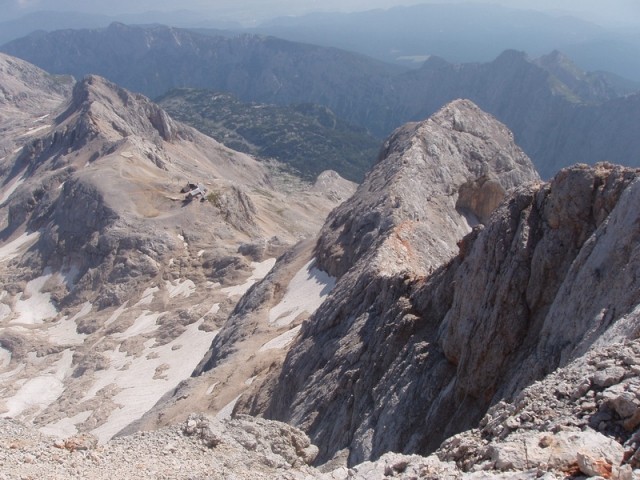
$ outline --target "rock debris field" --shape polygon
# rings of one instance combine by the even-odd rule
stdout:
[[[80,434],[64,440],[56,440],[16,421],[0,419],[0,479],[113,479],[226,479],[313,478],[313,470],[305,464],[314,458],[317,451],[303,432],[278,422],[271,422],[244,416],[223,423],[193,415],[183,424],[149,433],[143,433],[115,439],[104,445],[98,445],[97,439],[89,434]]]

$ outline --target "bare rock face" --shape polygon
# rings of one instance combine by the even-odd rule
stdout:
[[[467,201],[464,212],[456,209],[459,188],[472,182],[494,181],[500,188],[489,190],[499,194],[525,180],[536,181],[538,177],[528,159],[515,145],[511,134],[504,126],[469,102],[461,100],[447,106],[430,120],[398,131],[385,145],[383,157],[352,198],[331,213],[316,246],[317,262],[332,275],[341,277],[335,289],[309,322],[303,325],[299,341],[289,354],[265,414],[301,425],[319,443],[321,460],[327,460],[340,449],[351,447],[350,464],[377,456],[387,451],[419,451],[416,442],[424,433],[418,422],[436,392],[447,387],[455,368],[444,358],[429,353],[434,347],[428,339],[437,334],[437,318],[442,318],[451,300],[451,270],[444,270],[443,265],[454,257],[458,249],[457,244],[477,221],[476,214],[486,218],[485,206],[481,200]],[[423,318],[412,297],[416,283],[428,284],[434,296],[432,322]],[[419,380],[403,371],[410,364],[427,375]],[[399,359],[406,355],[417,355],[420,360]],[[496,197],[487,195],[486,201],[494,206]],[[464,198],[480,198],[481,194],[471,193]],[[423,401],[409,400],[415,393]],[[264,401],[257,398],[253,404],[263,405]],[[423,364],[433,366],[428,374]]]
[[[395,268],[387,258],[379,268],[397,272],[410,263],[414,272],[427,272],[439,266],[455,254],[457,241],[478,221],[484,221],[509,189],[525,181],[537,180],[538,176],[528,158],[514,143],[512,133],[504,126],[469,101],[459,100],[451,103],[425,122],[404,126],[393,134],[383,146],[379,163],[369,174],[352,199],[331,213],[318,243],[317,256],[322,267],[335,276],[341,276],[361,259],[379,251],[384,244],[385,256],[389,257],[392,248],[399,266]]]
[[[637,271],[638,211],[634,207],[640,188],[637,171],[602,163],[593,168],[578,166],[560,172],[552,182],[525,184],[510,192],[484,225],[480,224],[459,242],[459,254],[426,270],[422,267],[434,259],[421,257],[431,251],[419,245],[429,234],[414,237],[394,231],[406,251],[421,251],[409,261],[400,262],[385,250],[384,228],[372,228],[373,235],[354,235],[364,223],[392,228],[394,218],[371,216],[361,200],[368,183],[363,184],[353,201],[363,209],[357,211],[351,202],[337,209],[324,227],[317,251],[329,269],[343,274],[332,294],[303,327],[279,374],[267,388],[272,397],[264,411],[267,416],[293,423],[306,431],[320,450],[319,461],[327,461],[347,448],[350,466],[388,452],[431,453],[448,437],[477,425],[489,407],[504,399],[511,399],[527,385],[586,353],[591,347],[638,337],[637,307],[640,303]],[[487,172],[479,172],[475,187],[462,178],[460,185],[475,191],[465,194],[467,209],[479,203],[468,199],[481,198]],[[625,377],[621,369],[611,368],[597,382],[604,386]],[[432,229],[427,215],[423,232],[442,232],[437,215]],[[433,249],[446,247],[449,231],[433,240]],[[615,406],[633,419],[632,407],[621,398]],[[453,217],[462,196],[450,200],[449,218]],[[384,159],[368,180],[381,176]],[[485,198],[490,202],[496,189],[489,187]],[[401,265],[386,269],[390,258]],[[467,125],[468,120],[453,121],[454,126]],[[360,216],[346,216],[350,208]],[[374,213],[383,202],[373,204]]]
[[[54,76],[24,61],[4,54],[0,54],[0,193],[0,205],[6,201],[6,196],[2,190],[14,187],[12,183],[7,184],[5,176],[13,165],[8,159],[49,128],[52,120],[63,108],[67,97],[70,93],[73,85],[73,78],[66,76]],[[0,224],[4,221],[0,213]]]

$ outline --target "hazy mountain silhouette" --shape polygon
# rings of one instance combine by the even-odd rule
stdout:
[[[112,24],[108,29],[66,30],[26,37],[3,45],[3,51],[27,60],[52,73],[67,73],[79,77],[91,73],[100,74],[127,88],[154,97],[176,87],[206,88],[233,93],[241,100],[284,105],[295,103],[314,103],[326,106],[347,122],[366,128],[380,139],[405,122],[426,118],[445,104],[457,98],[468,98],[509,126],[518,142],[531,157],[543,177],[549,177],[560,168],[578,161],[589,163],[606,160],[632,165],[640,163],[640,139],[627,126],[636,124],[640,113],[633,98],[623,101],[618,99],[634,90],[634,84],[607,74],[587,74],[558,52],[534,61],[522,52],[508,50],[489,63],[454,64],[433,56],[418,69],[408,70],[345,51],[253,35],[230,37],[201,35],[190,31],[160,26],[140,27]],[[597,127],[603,118],[607,118],[606,128]],[[614,116],[602,113],[616,111]]]

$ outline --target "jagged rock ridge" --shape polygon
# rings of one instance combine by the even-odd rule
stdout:
[[[594,168],[579,166],[560,172],[550,184],[527,183],[510,192],[489,219],[459,241],[459,253],[435,260],[419,256],[388,269],[399,260],[382,231],[370,244],[354,242],[341,226],[355,224],[377,206],[380,196],[361,201],[377,176],[393,189],[392,176],[383,177],[384,159],[351,200],[331,214],[322,232],[334,240],[319,239],[316,255],[329,270],[342,275],[331,295],[305,325],[277,375],[246,403],[246,409],[301,426],[319,447],[321,461],[348,456],[351,466],[389,451],[429,453],[453,434],[476,426],[489,407],[502,399],[512,399],[525,386],[588,352],[593,345],[602,346],[638,336],[638,298],[637,273],[638,213],[634,206],[640,185],[637,171],[602,163]],[[441,229],[439,217],[426,216],[424,231]],[[418,248],[425,235],[405,238],[405,247]],[[443,218],[453,217],[455,200],[449,200],[448,210],[441,209]],[[393,215],[381,216],[380,225],[393,225]],[[432,260],[429,270],[422,266]]]
[[[320,265],[332,275],[340,276],[369,253],[387,257],[393,249],[397,266],[383,265],[397,272],[409,265],[416,274],[425,274],[455,254],[457,241],[476,223],[487,220],[489,211],[496,207],[507,190],[524,181],[537,180],[538,176],[526,155],[514,144],[513,136],[508,129],[469,101],[462,100],[451,103],[425,122],[407,125],[395,132],[383,146],[379,162],[352,199],[331,213],[319,239],[317,253]],[[389,264],[389,257],[380,261]]]
[[[480,204],[469,199],[487,196],[490,204],[497,205],[493,194],[503,197],[507,190],[524,181],[537,181],[538,177],[526,155],[515,145],[508,129],[467,100],[458,100],[447,106],[427,121],[398,130],[385,145],[381,159],[352,198],[330,213],[316,246],[316,256],[319,266],[339,279],[334,292],[303,327],[298,342],[290,352],[272,396],[254,397],[253,412],[267,408],[267,415],[285,419],[305,428],[321,447],[320,458],[327,461],[338,449],[351,447],[351,463],[368,458],[373,447],[376,452],[399,449],[399,443],[406,442],[420,415],[419,409],[407,408],[401,416],[388,412],[385,422],[403,432],[401,438],[379,432],[386,442],[384,446],[372,446],[363,431],[368,422],[376,423],[369,409],[378,404],[373,393],[376,383],[383,378],[394,378],[392,366],[397,348],[403,349],[404,339],[412,338],[419,323],[406,291],[407,286],[420,279],[431,283],[442,276],[442,266],[456,255],[458,243],[478,220],[477,214],[486,221],[486,212],[474,207]],[[450,296],[448,289],[436,289],[439,295]],[[460,190],[477,192],[459,196]]]

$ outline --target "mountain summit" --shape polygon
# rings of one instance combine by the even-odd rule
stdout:
[[[461,241],[474,225],[490,222],[491,213],[512,189],[525,182],[537,182],[539,178],[528,158],[514,143],[512,134],[506,127],[468,100],[457,100],[446,106],[428,120],[400,128],[385,143],[379,161],[353,196],[329,215],[315,247],[316,265],[336,278],[336,285],[329,296],[302,327],[281,368],[249,402],[251,411],[294,423],[308,432],[320,449],[320,461],[327,461],[344,448],[350,448],[350,463],[355,464],[390,449],[398,451],[416,424],[411,412],[425,410],[409,404],[412,394],[401,395],[403,412],[396,410],[378,424],[381,409],[387,408],[382,398],[392,391],[394,361],[402,361],[405,342],[415,343],[423,334],[415,334],[423,322],[416,317],[408,294],[412,284],[432,282],[441,277],[445,265],[456,257]],[[395,425],[396,433],[388,431],[384,424]],[[379,437],[371,438],[368,429],[379,432]]]

